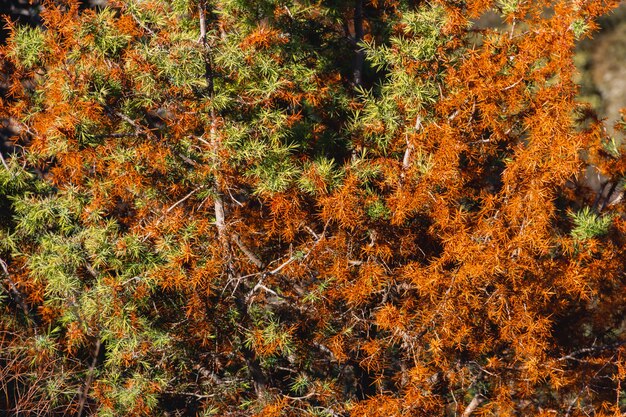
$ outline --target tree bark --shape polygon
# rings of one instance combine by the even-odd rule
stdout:
[[[364,34],[363,23],[363,0],[355,0],[354,17],[354,42],[356,50],[355,49],[354,68],[354,84],[358,87],[362,86],[363,78],[364,52],[359,44],[363,39]]]

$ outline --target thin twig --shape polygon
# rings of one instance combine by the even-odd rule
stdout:
[[[269,275],[274,275],[278,273],[284,268],[298,258],[295,256],[291,256],[289,259],[279,266],[271,271],[268,272]]]
[[[293,400],[299,401],[307,399],[317,395],[317,393],[316,392],[312,392],[300,397],[293,397],[285,395],[284,397],[288,399]]]
[[[194,194],[198,191],[204,188],[204,186],[200,186],[190,192],[181,199],[168,208],[166,212],[168,213],[174,209],[176,207],[181,204],[188,199]]]
[[[118,111],[114,111],[115,115],[116,115],[128,123],[132,126],[138,131],[142,131],[148,130],[141,126],[136,122],[129,117],[122,113]]]
[[[309,226],[305,226],[305,229],[317,240],[319,240],[319,238],[318,234],[313,231]]]
[[[512,84],[508,86],[501,89],[501,91],[506,91],[510,89],[515,87],[517,85],[525,79],[523,77],[521,78]]]
[[[559,361],[572,360],[577,361],[581,361],[576,357],[584,354],[614,349],[626,345],[626,340],[620,342],[608,345],[595,346],[581,349],[570,353],[557,359]]]
[[[13,174],[10,169],[3,155],[2,156],[2,152],[0,152],[0,160],[5,168],[11,175],[12,178],[13,176]]]
[[[289,8],[285,5],[284,8],[291,19],[294,20],[294,17],[291,12]]]
[[[233,240],[244,254],[246,255],[251,262],[259,268],[263,268],[265,264],[244,244],[238,234],[233,234],[232,238]]]
[[[93,359],[87,374],[87,379],[86,379],[84,388],[80,398],[79,405],[79,410],[77,414],[78,417],[81,417],[85,406],[86,401],[90,388],[98,358],[100,352],[101,344],[100,339],[97,339]]]
[[[135,14],[131,12],[130,14],[137,23],[138,24],[151,35],[156,37],[156,33],[144,24]]]
[[[250,292],[245,296],[246,303],[249,303],[250,300],[254,294],[257,290],[261,289],[275,296],[275,297],[284,298],[273,290],[262,284],[262,280],[260,280]]]
[[[221,394],[199,394],[191,392],[182,392],[167,390],[169,391],[163,391],[164,394],[173,395],[187,396],[191,396],[200,399],[202,399],[211,398]]]
[[[233,291],[233,295],[242,280],[248,278],[261,275],[261,279],[257,285],[262,284],[263,279],[267,276],[278,274],[280,271],[293,262],[297,260],[301,261],[307,258],[316,246],[322,241],[325,236],[327,227],[330,222],[326,222],[323,230],[319,236],[314,231],[310,230],[314,235],[318,237],[312,247],[302,256],[291,256],[285,261],[274,269],[267,271],[262,271],[238,277]],[[248,257],[251,261],[261,269],[265,267],[261,260],[241,242],[241,240],[237,234],[233,235],[233,240]],[[247,302],[257,288],[256,288],[249,292],[246,300]],[[282,297],[270,290],[274,295]],[[263,266],[259,266],[260,262]],[[221,292],[224,293],[225,289]]]
[[[579,401],[578,400],[586,389],[589,389],[589,384],[583,384],[583,385],[576,396],[570,403],[567,410],[566,409],[565,417],[569,417],[570,416],[575,404]],[[612,358],[607,361],[590,379],[590,381],[591,381],[598,376],[603,369],[608,365],[609,365],[615,356],[615,353]]]

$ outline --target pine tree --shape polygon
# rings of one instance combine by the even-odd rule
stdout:
[[[10,84],[1,111],[22,129],[0,175],[0,204],[7,212],[0,231],[3,287],[1,407],[13,414],[100,416],[137,415],[382,416],[482,415],[618,415],[624,412],[624,348],[625,224],[622,204],[612,199],[626,172],[620,141],[608,139],[594,113],[576,100],[572,54],[577,41],[596,30],[595,19],[617,6],[615,1],[364,1],[117,0],[98,10],[82,10],[74,0],[44,2],[41,26],[32,28],[9,23],[10,38],[1,53]],[[604,194],[588,191],[580,177],[590,164],[609,179]],[[489,11],[502,16],[501,28],[478,28],[476,20]]]

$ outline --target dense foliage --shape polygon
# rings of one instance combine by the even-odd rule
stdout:
[[[0,328],[0,408],[13,415],[141,416],[145,415],[374,416],[616,416],[626,412],[626,300],[626,218],[621,198],[626,162],[619,139],[609,137],[591,109],[577,102],[572,53],[577,40],[594,32],[596,19],[616,6],[617,1],[591,0],[428,0],[256,0],[114,0],[106,8],[82,10],[74,0],[49,0],[41,8],[41,27],[8,24],[10,36],[0,55],[8,86],[0,114],[20,127],[13,154],[3,156],[0,171],[0,273],[2,281]],[[476,24],[488,12],[501,16],[503,24],[494,29]],[[590,187],[589,176],[596,176],[602,186]]]

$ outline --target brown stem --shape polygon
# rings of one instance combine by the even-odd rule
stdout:
[[[250,376],[252,380],[254,390],[258,398],[261,399],[264,397],[267,387],[267,378],[254,351],[244,345],[240,348],[246,364],[246,366],[250,372]],[[243,320],[249,320],[248,307],[242,297],[235,297],[235,303]]]
[[[93,378],[101,346],[101,341],[98,339],[95,347],[92,362],[89,369],[87,374],[87,378],[85,382],[84,388],[79,401],[79,410],[77,414],[78,417],[82,417],[85,405]]]
[[[260,269],[263,269],[265,265],[254,253],[254,252],[247,247],[242,241],[238,234],[233,234],[232,237],[233,240],[244,254],[247,256],[250,261]]]
[[[200,39],[205,50],[205,78],[207,85],[207,95],[212,99],[215,93],[213,77],[214,79],[211,51],[207,38],[206,17],[206,5],[204,1],[200,1],[198,5],[198,9],[200,25]],[[218,179],[216,177],[213,187],[214,195],[215,224],[218,230],[219,240],[227,247],[225,213],[223,193],[219,185]],[[217,162],[218,141],[217,128],[217,116],[214,109],[211,107],[210,114],[209,143],[214,154],[215,162]]]
[[[587,354],[609,350],[616,349],[622,346],[626,345],[626,341],[623,341],[608,345],[594,346],[577,350],[559,358],[558,361],[572,360],[577,361],[581,361],[578,356]]]
[[[2,152],[0,152],[0,160],[5,169],[10,173],[13,178],[13,174],[12,174],[10,169],[3,155],[2,156]]]
[[[354,29],[355,33],[354,38],[356,50],[354,64],[354,82],[355,86],[360,87],[362,84],[362,75],[364,60],[364,52],[359,44],[362,40],[364,35],[363,22],[363,0],[355,0],[354,17]]]
[[[229,258],[227,265],[229,275],[235,276],[235,268],[232,261],[230,239],[234,241],[253,263],[261,268],[265,265],[247,248],[236,234],[229,238],[227,235],[226,212],[224,201],[224,194],[217,175],[213,184],[214,198],[215,222],[220,242]],[[214,77],[211,52],[207,37],[206,20],[206,1],[201,1],[199,5],[199,12],[201,40],[205,50],[205,77],[207,84],[207,94],[211,100],[214,96]],[[267,379],[254,352],[244,345],[241,349],[246,365],[249,370],[255,392],[258,398],[262,398],[265,394],[267,383]],[[217,173],[219,173],[219,164],[218,157],[219,139],[217,130],[218,124],[218,118],[213,107],[210,112],[209,145],[213,153]],[[235,297],[235,303],[244,321],[249,320],[248,309],[243,297]],[[225,34],[221,29],[223,38]]]
[[[468,405],[465,409],[461,417],[468,417],[479,407],[482,402],[484,402],[484,397],[480,394],[476,394]]]
[[[207,82],[207,88],[209,97],[213,98],[214,94],[214,79],[213,68],[211,50],[210,46],[208,42],[206,24],[206,5],[204,1],[201,1],[198,6],[200,26],[200,39],[205,50],[205,78]],[[214,115],[212,111],[212,118]]]

